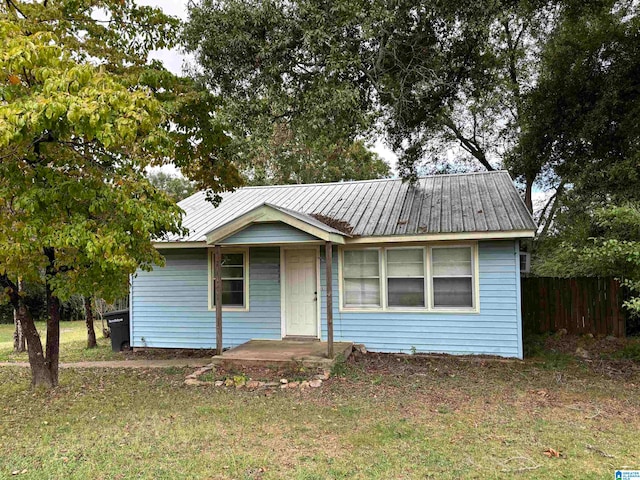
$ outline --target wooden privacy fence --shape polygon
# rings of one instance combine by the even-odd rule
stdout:
[[[538,333],[555,332],[564,328],[569,334],[583,334],[625,336],[625,314],[622,307],[624,292],[618,281],[612,278],[593,278],[589,277],[571,278],[537,277],[523,277],[521,281],[521,289],[523,324],[524,331],[528,333]]]

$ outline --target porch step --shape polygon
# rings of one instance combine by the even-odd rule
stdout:
[[[286,340],[253,340],[226,351],[220,356],[213,356],[213,363],[238,366],[283,366],[292,362],[297,362],[308,368],[330,368],[340,358],[347,358],[352,354],[353,343],[347,342],[340,342],[334,343],[334,357],[330,359],[326,357],[327,346],[326,342],[309,340],[305,341],[285,339]]]

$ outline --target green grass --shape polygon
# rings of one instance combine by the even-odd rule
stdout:
[[[102,479],[107,478],[315,479],[422,478],[543,478],[588,479],[611,478],[616,467],[640,468],[640,379],[638,375],[604,376],[574,364],[559,364],[555,369],[538,363],[462,362],[450,359],[417,359],[400,363],[392,357],[366,355],[361,361],[345,363],[345,376],[331,379],[319,389],[276,391],[272,393],[210,387],[184,387],[185,370],[62,370],[61,385],[52,395],[29,389],[29,369],[0,367],[0,478],[10,477],[12,471],[27,471],[16,478]],[[543,452],[548,448],[562,451],[563,458],[547,458]]]
[[[91,361],[124,359],[121,354],[111,351],[110,339],[102,338],[100,322],[95,324],[98,347],[93,349],[87,349],[87,333],[84,321],[76,321],[72,322],[61,322],[60,327],[61,333],[60,362],[68,362]],[[28,357],[26,353],[17,354],[13,353],[13,338],[14,326],[10,324],[0,324],[0,362],[28,362]],[[46,335],[46,327],[44,322],[37,322],[37,326],[44,347]]]

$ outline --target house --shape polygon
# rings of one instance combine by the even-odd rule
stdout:
[[[134,275],[131,286],[131,338],[133,347],[190,348],[235,347],[251,339],[305,338],[362,343],[373,352],[439,352],[453,354],[485,354],[522,358],[519,239],[533,237],[536,226],[506,171],[491,172],[423,177],[413,184],[394,179],[303,185],[248,187],[223,194],[219,207],[211,205],[202,191],[180,202],[188,235],[160,240],[155,245],[166,258],[166,266]],[[216,289],[216,277],[223,288]]]

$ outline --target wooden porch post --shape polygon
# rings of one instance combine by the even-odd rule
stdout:
[[[333,336],[333,313],[332,290],[332,242],[328,240],[325,244],[326,277],[326,300],[327,322],[327,334],[328,358],[332,359],[334,355]]]
[[[216,323],[216,355],[222,355],[223,349],[222,324],[222,289],[221,266],[222,257],[221,256],[221,245],[215,245],[214,260],[214,271],[215,297]]]

